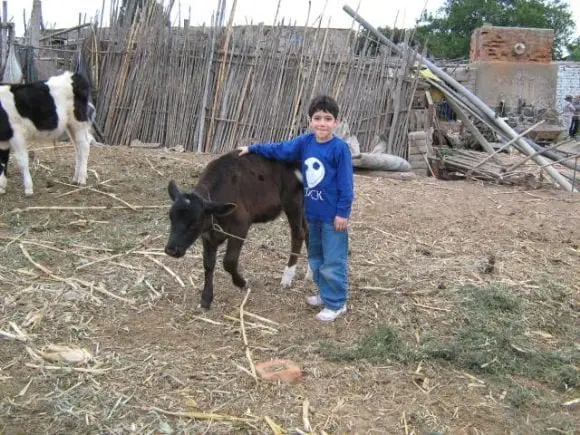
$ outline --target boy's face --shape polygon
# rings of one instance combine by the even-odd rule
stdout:
[[[334,128],[338,125],[338,120],[330,113],[322,111],[316,111],[310,119],[310,127],[314,133],[317,141],[320,142],[325,142],[331,139]]]

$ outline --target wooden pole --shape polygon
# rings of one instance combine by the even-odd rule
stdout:
[[[542,166],[541,165],[541,169],[545,169],[544,168],[553,166],[553,165],[561,163],[568,160],[580,158],[580,153],[576,153],[576,154],[563,158],[553,162],[548,163]]]
[[[470,169],[466,175],[469,177],[473,171],[494,157],[500,152],[506,149],[511,145],[518,139],[524,136],[538,126],[544,123],[546,121],[542,120],[518,135],[518,137],[512,139],[506,143],[501,147],[493,153],[482,160],[471,169]]]
[[[536,151],[535,155],[536,154],[542,154],[546,152],[554,150],[565,144],[569,143],[572,141],[570,138],[563,141],[553,145],[550,147],[540,151]],[[522,161],[512,165],[506,169],[506,172],[512,172],[516,169],[521,166],[528,161],[534,156],[532,155],[525,157]]]

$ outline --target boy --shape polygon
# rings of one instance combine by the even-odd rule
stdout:
[[[312,306],[324,307],[315,317],[321,322],[331,322],[346,312],[348,293],[348,233],[347,228],[353,200],[353,181],[352,160],[348,144],[333,135],[333,131],[338,123],[339,107],[334,99],[325,95],[313,98],[308,109],[309,125],[312,132],[281,143],[257,144],[240,148],[240,156],[250,153],[255,153],[270,159],[292,161],[300,161],[302,174],[305,181],[305,213],[308,223],[309,235],[308,258],[314,281],[319,289],[319,295],[307,297],[307,303]]]

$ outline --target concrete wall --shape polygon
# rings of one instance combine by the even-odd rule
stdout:
[[[546,64],[495,62],[477,62],[476,66],[477,70],[475,87],[477,95],[490,106],[496,107],[502,99],[507,107],[516,107],[520,105],[531,106],[538,108],[555,108],[557,89],[557,64]]]

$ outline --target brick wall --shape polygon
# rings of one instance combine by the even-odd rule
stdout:
[[[485,26],[473,31],[470,49],[470,62],[476,62],[480,61],[491,62],[539,63],[550,63],[552,59],[552,53],[554,33],[553,29],[541,29],[506,27]]]
[[[556,102],[556,108],[560,113],[563,108],[564,99],[566,95],[570,95],[575,96],[580,95],[580,62],[557,62],[557,79]]]

